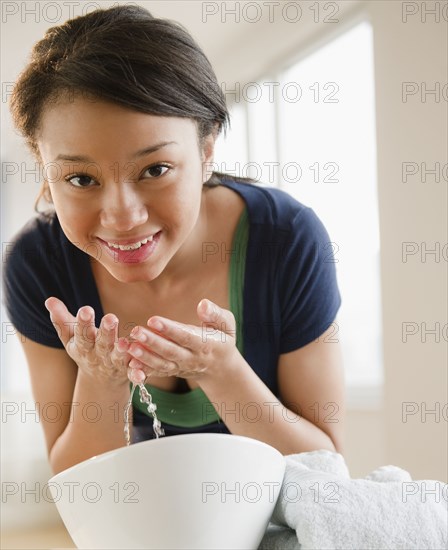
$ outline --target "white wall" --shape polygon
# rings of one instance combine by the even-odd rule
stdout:
[[[421,411],[423,402],[431,409],[438,403],[441,409],[447,403],[446,338],[435,344],[431,335],[424,344],[419,334],[409,338],[405,345],[402,341],[402,323],[408,322],[446,325],[447,307],[447,261],[435,262],[430,256],[424,264],[416,254],[403,264],[401,252],[404,242],[447,243],[446,204],[446,178],[439,183],[422,183],[416,175],[405,185],[401,180],[402,162],[447,163],[447,101],[442,99],[437,104],[429,95],[425,104],[414,95],[404,104],[401,98],[402,82],[447,83],[446,60],[447,26],[443,19],[438,23],[421,21],[421,13],[410,17],[406,23],[402,23],[402,2],[378,1],[369,2],[339,2],[338,24],[314,22],[309,8],[314,2],[302,2],[304,17],[294,25],[277,16],[272,24],[264,19],[257,23],[221,21],[221,13],[205,21],[200,2],[140,2],[156,12],[180,20],[191,30],[210,57],[220,80],[231,89],[235,82],[243,83],[255,80],[277,64],[285,64],[292,54],[300,49],[304,52],[317,40],[323,42],[349,24],[352,18],[364,14],[371,19],[374,29],[379,197],[380,214],[385,381],[384,406],[353,406],[348,412],[346,454],[352,477],[360,477],[383,464],[394,464],[409,470],[414,479],[436,479],[447,481],[447,421],[441,417],[439,423],[431,416],[412,415],[405,424],[402,420],[403,402],[415,402]],[[35,480],[44,484],[48,477],[40,426],[31,420],[24,424],[17,417],[12,421],[2,423],[2,434],[4,469],[1,481]],[[2,185],[2,243],[7,242],[11,236],[32,214],[33,199],[38,187],[34,174],[30,174],[22,180],[8,178]],[[3,28],[2,49],[2,81],[12,83],[23,64],[31,44],[42,34],[46,22],[32,23],[11,19]],[[22,394],[3,395],[3,399],[22,403],[30,399],[26,368],[17,343],[9,337],[2,347],[2,372],[7,368],[13,368],[15,389],[24,387]],[[2,101],[2,161],[33,163],[18,139],[12,133]],[[37,507],[28,503],[26,511],[4,507],[5,528],[42,520],[42,513],[52,521],[56,516],[45,503]]]
[[[447,326],[447,251],[444,259],[421,255],[422,247],[433,248],[437,242],[442,249],[447,242],[447,164],[448,160],[447,127],[448,122],[447,53],[447,8],[437,24],[435,17],[425,13],[424,8],[447,5],[441,2],[368,2],[374,27],[377,110],[378,166],[382,267],[385,379],[385,413],[386,459],[410,470],[415,477],[447,480],[447,420],[447,411],[443,419],[442,411],[447,403],[447,333],[442,334],[442,327]],[[446,168],[438,184],[430,174],[424,184],[421,171],[402,183],[402,166],[403,162],[420,164],[425,161],[430,168],[437,162]],[[416,242],[420,253],[409,257],[405,264],[402,260],[402,246],[404,242]],[[436,82],[445,87],[445,99],[421,94],[423,87],[434,88]],[[402,82],[414,82],[420,92],[401,101]],[[422,331],[424,321],[429,329],[440,323],[440,342],[432,335],[424,335]],[[416,323],[406,326],[419,332],[402,342],[402,323]],[[416,413],[403,422],[401,409],[407,406]],[[421,8],[418,14],[403,17],[402,8]],[[440,418],[425,413],[425,409],[441,409]]]
[[[378,181],[381,242],[381,274],[385,371],[384,406],[365,413],[352,406],[348,416],[347,459],[353,476],[366,474],[373,465],[392,463],[409,470],[413,478],[447,480],[448,396],[447,373],[447,325],[448,247],[441,253],[447,242],[447,120],[447,43],[448,31],[446,2],[401,2],[374,0],[362,2],[339,2],[338,24],[316,24],[310,16],[311,2],[301,2],[304,17],[294,26],[281,18],[273,25],[257,23],[246,38],[239,36],[215,62],[220,79],[230,91],[239,81],[241,86],[266,74],[275,66],[283,66],[340,33],[355,20],[366,16],[373,26],[376,90]],[[420,164],[425,161],[429,168],[440,162],[440,183],[435,182],[430,174],[424,184],[420,173],[402,183],[403,162]],[[439,100],[430,95],[421,96],[422,87],[433,88],[436,82],[446,89]],[[418,93],[402,101],[402,85],[407,82],[416,83]],[[402,247],[409,242],[416,243],[417,253],[402,262]],[[440,259],[420,254],[425,245],[428,249],[440,246]],[[424,321],[429,329],[440,323],[437,336],[427,334],[425,343],[422,330]],[[416,334],[402,341],[402,330],[415,328]],[[438,416],[429,414],[430,409],[441,412]],[[410,411],[404,423],[403,410]],[[426,12],[431,9],[437,9],[433,15]]]

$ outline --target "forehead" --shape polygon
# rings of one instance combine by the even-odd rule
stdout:
[[[113,103],[87,98],[78,97],[70,100],[66,99],[48,105],[43,112],[36,141],[43,155],[53,154],[62,150],[66,153],[97,152],[101,155],[108,150],[111,154],[132,152],[162,141],[174,141],[186,147],[197,146],[197,127],[195,121],[185,117],[159,116],[135,111]]]

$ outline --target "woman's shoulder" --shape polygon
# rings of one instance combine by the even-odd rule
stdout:
[[[310,208],[285,191],[279,188],[266,185],[264,183],[242,178],[224,177],[222,180],[222,184],[240,194],[246,203],[250,223],[255,224],[261,224],[274,225],[279,229],[292,230],[295,219]]]
[[[14,235],[4,251],[3,261],[4,267],[2,282],[3,293],[2,299],[8,319],[19,333],[34,341],[47,346],[58,348],[63,347],[50,321],[44,302],[49,295],[62,296],[63,286],[67,284],[62,272],[64,263],[62,259],[60,239],[60,225],[54,214],[49,212],[34,216]]]
[[[41,242],[58,241],[60,238],[62,230],[55,212],[56,211],[49,210],[39,213],[34,216],[27,222],[12,236],[11,240],[8,244],[9,248],[14,247],[22,247],[28,245],[35,245]]]
[[[50,269],[54,268],[61,256],[61,244],[62,230],[56,215],[54,211],[48,210],[33,217],[19,230],[13,235],[10,241],[3,245],[3,259],[6,277],[12,273],[17,273],[18,270],[36,268],[42,269],[45,265]]]

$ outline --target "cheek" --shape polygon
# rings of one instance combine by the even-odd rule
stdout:
[[[77,223],[73,226],[75,226],[82,224],[82,219],[88,216],[88,211],[79,207],[76,203],[70,201],[63,197],[53,196],[53,201],[56,212],[61,223],[66,223],[71,226],[76,219]]]
[[[71,200],[62,194],[52,193],[53,202],[55,210],[62,228],[68,239],[73,243],[83,243],[87,242],[94,226],[94,221],[92,213],[92,204],[86,204],[84,200],[82,204],[75,200]]]
[[[196,193],[194,190],[191,190],[187,198],[179,205],[178,216],[180,223],[185,230],[192,229],[196,225],[200,213],[201,205],[201,195]]]
[[[97,202],[92,194],[84,193],[78,193],[70,189],[64,182],[60,181],[49,185],[50,190],[54,206],[59,217],[71,218],[75,218],[83,214],[87,215],[95,210]]]
[[[156,217],[168,225],[174,228],[180,228],[191,225],[195,223],[201,207],[202,189],[194,188],[191,183],[187,181],[178,186],[175,192],[170,193],[164,197],[154,197],[154,200],[148,202],[150,218],[152,212],[154,217]]]

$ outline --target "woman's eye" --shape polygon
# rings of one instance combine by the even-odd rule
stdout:
[[[170,166],[162,164],[157,164],[159,165],[154,165],[150,167],[149,167],[145,170],[143,175],[148,174],[150,175],[145,177],[147,177],[156,178],[161,176],[165,173],[170,169]]]
[[[68,182],[75,187],[91,187],[90,183],[94,181],[92,177],[85,175],[76,175],[65,178]]]

